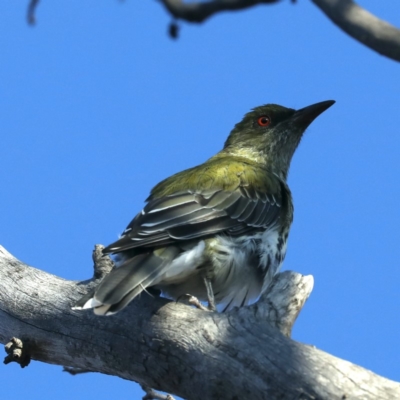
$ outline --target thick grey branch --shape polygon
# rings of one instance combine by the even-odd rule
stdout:
[[[186,305],[144,295],[120,313],[110,317],[97,317],[91,312],[72,311],[70,307],[88,289],[86,284],[65,280],[28,266],[14,258],[0,247],[0,342],[7,343],[11,337],[20,338],[23,348],[32,359],[82,370],[98,371],[138,382],[144,386],[175,394],[188,399],[292,399],[296,398],[333,400],[346,398],[379,399],[400,398],[400,384],[390,381],[360,367],[329,355],[310,346],[298,343],[283,335],[266,320],[278,320],[280,315],[290,323],[282,323],[288,329],[311,290],[312,282],[309,278],[290,272],[278,275],[270,291],[259,303],[223,314],[198,310]],[[299,289],[294,297],[284,300],[282,289],[291,293],[297,279]]]
[[[386,22],[376,17],[361,7],[351,0],[312,0],[334,23],[351,36],[368,47],[385,56],[400,62],[400,30]]]

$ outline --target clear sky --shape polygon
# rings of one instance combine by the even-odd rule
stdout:
[[[1,135],[0,179],[2,191],[0,198],[0,244],[17,257],[31,265],[68,279],[88,279],[92,273],[91,252],[95,243],[112,243],[142,206],[152,186],[169,175],[202,162],[219,150],[231,129],[251,107],[271,102],[297,108],[332,98],[338,102],[311,124],[293,160],[289,180],[295,203],[295,215],[284,268],[315,276],[315,288],[295,326],[293,338],[365,367],[394,380],[400,380],[400,276],[399,213],[400,178],[400,64],[372,52],[340,31],[309,1],[255,7],[245,12],[219,14],[201,26],[182,24],[180,38],[173,42],[166,33],[170,18],[156,0],[124,1],[41,1],[37,14],[38,24],[33,28],[25,24],[26,1],[0,3],[0,119]],[[34,362],[22,371],[18,365],[0,365],[1,398],[12,400],[28,396],[30,400],[140,398],[143,394],[135,383],[98,374],[69,377],[60,367]],[[400,8],[396,1],[365,0],[362,4],[381,17],[400,27]]]

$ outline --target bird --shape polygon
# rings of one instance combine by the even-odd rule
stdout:
[[[113,255],[116,266],[100,283],[95,289],[77,302],[74,309],[93,309],[96,315],[112,315],[122,310],[143,291],[159,291],[163,296],[174,299],[189,295],[208,303],[208,308],[213,311],[217,309],[222,312],[253,303],[265,291],[280,268],[285,257],[288,237],[294,213],[292,197],[287,181],[291,159],[307,127],[322,113],[334,104],[334,100],[327,100],[297,110],[274,104],[268,104],[256,107],[249,112],[232,129],[221,151],[202,164],[175,174],[159,183],[152,189],[144,207],[132,220],[117,241],[104,248],[103,253]]]

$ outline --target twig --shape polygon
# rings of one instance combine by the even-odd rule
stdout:
[[[39,0],[30,0],[28,7],[27,14],[27,21],[29,25],[35,25],[36,21],[35,13],[39,2]]]

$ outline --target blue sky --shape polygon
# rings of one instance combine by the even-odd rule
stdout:
[[[179,40],[173,41],[166,34],[170,18],[157,1],[69,1],[58,2],[42,1],[37,12],[38,25],[33,28],[25,24],[26,1],[0,4],[0,113],[1,139],[0,178],[3,190],[0,200],[0,244],[20,259],[36,267],[68,279],[87,279],[92,273],[91,252],[95,243],[110,244],[142,206],[152,186],[169,175],[202,162],[220,149],[230,130],[251,107],[271,102],[297,108],[332,98],[338,102],[311,125],[293,159],[289,180],[295,203],[295,215],[284,268],[315,276],[315,288],[295,326],[293,338],[363,366],[389,378],[400,381],[398,362],[400,355],[400,279],[399,210],[400,184],[400,65],[365,48],[334,26],[310,1],[256,7],[244,12],[219,14],[199,27],[183,24]],[[34,362],[23,371],[16,365],[0,366],[3,397],[12,400],[28,395],[31,400],[120,397],[138,400],[142,395],[136,384],[113,377],[91,374],[73,377],[61,372],[61,367]],[[366,0],[361,5],[400,27],[399,7],[394,1],[378,2]]]

